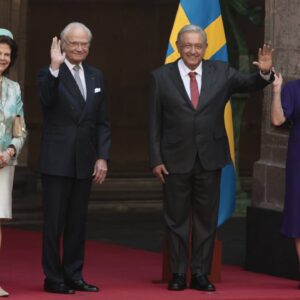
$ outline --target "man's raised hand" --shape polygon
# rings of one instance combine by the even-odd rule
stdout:
[[[64,62],[65,58],[65,54],[61,49],[61,41],[56,37],[55,36],[52,40],[51,48],[50,52],[51,58],[51,69],[54,71],[59,69],[60,65]]]
[[[254,61],[253,64],[256,65],[263,74],[266,74],[270,72],[273,65],[272,62],[272,54],[274,50],[270,44],[264,44],[262,48],[259,48],[258,53],[258,61]]]

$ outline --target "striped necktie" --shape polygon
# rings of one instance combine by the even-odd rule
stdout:
[[[80,67],[77,65],[76,64],[73,68],[74,72],[74,77],[76,82],[83,97],[85,100],[85,95],[82,82],[80,78],[79,73]]]

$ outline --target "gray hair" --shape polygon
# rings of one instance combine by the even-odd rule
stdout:
[[[89,40],[90,43],[92,39],[92,34],[89,28],[84,25],[83,23],[77,22],[71,22],[73,23],[69,23],[62,31],[60,35],[61,40],[64,40],[66,36],[71,30],[75,28],[79,28],[83,29],[87,33]]]
[[[201,28],[202,27],[193,24],[188,24],[190,25],[186,25],[183,27],[181,29],[178,33],[177,38],[177,42],[181,42],[181,36],[186,32],[194,32],[198,33],[202,36],[203,40],[206,44],[207,40],[206,32]]]

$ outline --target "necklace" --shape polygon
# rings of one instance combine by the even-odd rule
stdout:
[[[2,83],[3,77],[1,77],[0,82],[0,127],[2,123],[4,123],[5,118],[4,111],[3,95],[2,94]],[[0,132],[1,134],[1,129]]]
[[[2,77],[0,81],[0,110],[2,110],[4,114],[4,108],[6,103],[8,99],[8,92],[9,88],[8,83],[5,79],[5,78]],[[3,86],[6,82],[6,94],[4,97],[4,91]],[[1,123],[1,118],[0,121]]]
[[[0,81],[0,100],[2,100],[2,86],[3,76],[1,76]]]
[[[3,140],[6,130],[5,118],[4,107],[6,102],[8,98],[8,88],[7,86],[6,97],[3,96],[3,84],[4,82],[3,77],[1,77],[0,82],[0,151],[2,151],[3,146],[1,142],[3,142]]]

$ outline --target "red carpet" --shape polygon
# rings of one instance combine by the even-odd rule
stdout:
[[[217,284],[217,293],[207,293],[187,289],[181,292],[173,292],[166,290],[166,284],[153,284],[152,280],[159,279],[161,270],[161,258],[160,254],[91,241],[87,242],[86,254],[85,277],[87,281],[101,286],[101,293],[88,293],[78,292],[74,295],[61,295],[45,293],[42,289],[43,276],[40,264],[41,240],[41,233],[4,228],[4,244],[0,256],[0,284],[11,293],[10,299],[35,300],[62,299],[90,299],[119,300],[195,300],[207,299],[212,300],[218,299],[231,300],[242,299],[247,300],[262,299],[269,300],[286,299],[293,300],[300,299],[300,293],[297,282],[270,276],[247,272],[238,267],[222,266],[222,282]]]

